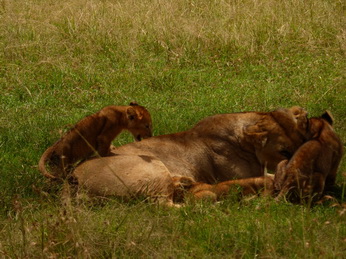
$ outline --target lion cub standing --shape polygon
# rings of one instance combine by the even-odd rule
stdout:
[[[86,117],[80,121],[58,141],[44,152],[39,162],[39,169],[44,176],[54,179],[59,178],[66,178],[73,165],[80,160],[85,159],[96,153],[100,156],[106,156],[110,151],[110,146],[113,139],[124,130],[131,132],[137,142],[144,138],[152,137],[152,122],[150,114],[145,107],[131,102],[129,106],[107,106],[96,113]],[[48,172],[46,168],[46,162],[52,171]]]

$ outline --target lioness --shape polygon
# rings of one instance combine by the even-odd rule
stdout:
[[[214,184],[208,184],[200,182],[194,182],[192,178],[186,177],[173,177],[173,181],[176,187],[175,187],[173,199],[176,202],[183,202],[187,196],[195,200],[198,199],[208,199],[213,201],[217,201],[231,194],[235,195],[238,197],[244,196],[252,194],[257,194],[261,193],[265,195],[272,195],[274,188],[274,175],[268,174],[260,177],[255,177],[243,179],[238,179],[226,181]]]
[[[128,144],[120,147],[113,151],[113,156],[98,158],[84,162],[75,169],[74,174],[80,186],[86,188],[92,193],[107,195],[128,196],[129,192],[135,194],[140,190],[144,190],[148,183],[144,177],[147,173],[147,169],[150,163],[150,174],[156,177],[156,183],[160,182],[161,185],[157,194],[167,198],[170,203],[173,196],[174,185],[172,177],[177,176],[183,176],[190,177],[194,180],[211,184],[236,178],[245,178],[263,176],[265,165],[269,170],[274,170],[280,161],[291,157],[298,148],[305,140],[307,120],[307,112],[299,107],[293,107],[289,109],[279,109],[272,112],[247,112],[215,115],[204,119],[191,129],[183,132],[153,137],[142,141]],[[121,191],[118,187],[121,182],[125,182],[130,176],[132,184]],[[122,160],[128,160],[131,155],[133,162],[119,166]],[[159,181],[163,165],[166,169],[165,176]],[[161,164],[156,170],[155,164]]]
[[[341,141],[334,131],[332,125],[334,121],[330,112],[326,112],[319,118],[311,118],[309,121],[309,140],[298,149],[290,160],[285,160],[279,163],[275,177],[275,189],[279,191],[278,198],[288,195],[291,201],[297,201],[313,199],[313,201],[320,198],[325,189],[332,187],[335,183],[337,169],[343,153],[343,146]]]
[[[44,152],[39,162],[39,169],[43,175],[49,178],[65,178],[72,164],[80,160],[88,158],[96,152],[100,156],[104,156],[110,153],[110,146],[113,139],[124,130],[131,132],[137,142],[144,138],[152,137],[152,122],[150,114],[144,107],[133,102],[128,106],[107,106],[96,113],[86,117],[80,121],[59,140]],[[46,169],[46,162],[53,171],[49,172]]]

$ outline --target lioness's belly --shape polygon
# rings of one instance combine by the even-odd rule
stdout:
[[[203,142],[195,141],[192,149],[190,145],[185,145],[170,140],[162,141],[156,138],[151,138],[142,142],[131,143],[112,150],[112,154],[141,155],[145,155],[154,157],[162,162],[167,168],[171,176],[184,176],[191,177],[196,181],[201,181],[207,183],[214,183],[227,180],[263,176],[263,171],[257,160],[252,156],[237,151],[237,149],[227,152],[227,155],[223,154],[218,154],[206,147]]]
[[[86,161],[75,169],[74,174],[78,181],[80,187],[86,189],[89,194],[100,196],[111,196],[130,197],[143,195],[152,197],[157,196],[170,196],[173,190],[172,181],[169,171],[162,162],[152,157],[144,155],[113,155],[115,156],[104,157]]]

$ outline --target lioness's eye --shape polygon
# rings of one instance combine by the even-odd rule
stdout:
[[[285,157],[290,159],[292,156],[292,155],[289,151],[285,150],[281,150],[279,153]]]

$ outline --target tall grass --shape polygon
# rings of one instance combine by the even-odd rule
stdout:
[[[82,204],[69,205],[62,208],[49,205],[45,202],[39,205],[23,204],[6,218],[2,224],[0,252],[9,257],[67,257],[71,256],[83,258],[150,257],[187,257],[208,258],[261,257],[280,258],[284,257],[317,258],[342,258],[345,247],[345,213],[334,208],[317,207],[310,211],[306,207],[287,204],[277,204],[272,200],[261,200],[257,199],[243,202],[227,201],[221,204],[211,204],[205,203],[189,205],[180,209],[159,208],[154,205],[139,202],[128,204],[110,200],[104,207],[94,206],[89,208]]]
[[[87,0],[62,1],[42,0],[0,0],[0,165],[0,255],[6,257],[67,257],[72,254],[81,257],[255,257],[340,257],[346,248],[345,210],[339,206],[344,201],[345,181],[342,175],[346,170],[344,158],[339,169],[338,183],[340,187],[338,207],[320,206],[309,208],[259,199],[243,202],[228,200],[219,205],[203,204],[191,204],[180,210],[170,210],[139,202],[131,204],[110,200],[105,206],[89,205],[85,203],[60,204],[60,187],[49,186],[38,172],[36,164],[40,156],[71,124],[109,104],[126,104],[134,100],[147,107],[153,115],[155,135],[185,130],[204,117],[216,113],[256,110],[267,111],[280,107],[300,105],[306,108],[312,117],[319,115],[326,109],[330,109],[335,118],[335,129],[345,143],[346,138],[345,117],[346,112],[345,55],[346,48],[345,1],[299,0],[276,1],[238,0],[226,1],[186,0],[167,1],[159,0],[127,1]],[[115,146],[133,141],[129,134],[123,134],[114,141]]]

